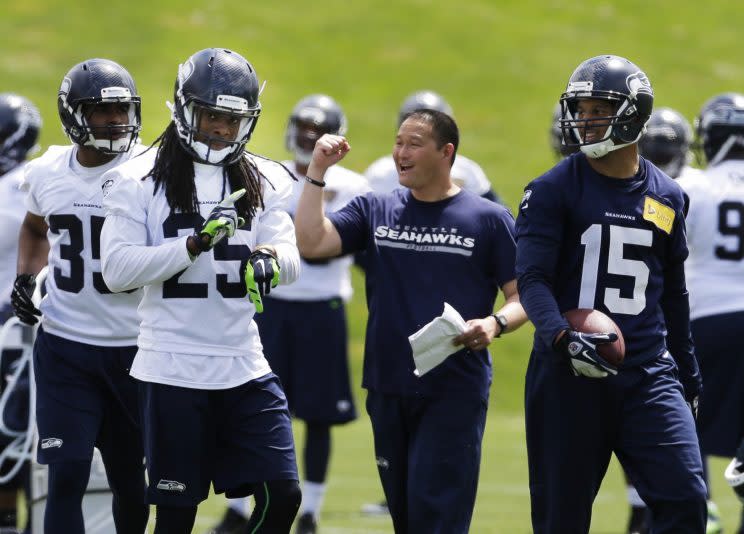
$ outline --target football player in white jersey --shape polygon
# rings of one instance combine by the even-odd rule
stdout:
[[[256,318],[267,358],[272,368],[282,381],[292,414],[305,422],[303,498],[295,534],[311,534],[316,532],[316,525],[326,490],[326,478],[331,449],[331,425],[347,423],[357,417],[349,379],[346,317],[344,305],[351,297],[351,255],[324,261],[302,261],[302,274],[293,285],[278,288],[265,300],[266,312]],[[337,102],[327,95],[315,94],[302,98],[295,106],[289,118],[285,139],[286,149],[293,154],[293,160],[282,163],[296,175],[305,178],[315,143],[325,133],[344,135],[347,129],[346,116]],[[324,195],[326,212],[337,211],[356,196],[369,192],[369,187],[362,176],[337,165],[330,168],[327,174]],[[230,506],[220,525],[215,527],[214,534],[228,534],[247,521],[244,516],[245,502],[236,499],[230,501]],[[306,179],[293,183],[289,212],[294,213]]]
[[[496,202],[502,202],[493,190],[491,184],[482,168],[474,161],[458,153],[451,171],[451,176],[456,184],[467,190]],[[387,193],[397,188],[402,187],[399,183],[399,177],[392,156],[388,154],[377,159],[365,170],[364,175],[373,191],[377,193]],[[404,100],[399,110],[397,126],[399,127],[406,115],[417,109],[431,109],[443,112],[451,116],[453,115],[452,109],[442,96],[432,91],[425,90],[413,93]]]
[[[700,401],[697,425],[702,456],[734,456],[744,433],[744,359],[741,353],[740,333],[744,328],[744,94],[724,93],[708,99],[695,122],[697,136],[707,164],[701,176],[681,179],[680,184],[689,196],[688,231],[689,256],[685,265],[690,298],[692,332],[703,378],[703,391]],[[738,531],[744,532],[744,521]]]
[[[38,150],[37,142],[42,122],[38,109],[27,99],[16,94],[2,93],[0,97],[0,226],[4,230],[0,239],[0,325],[13,315],[10,300],[11,292],[16,273],[16,262],[18,247],[18,234],[26,212],[24,205],[24,193],[20,190],[26,158]],[[0,485],[0,533],[5,528],[15,528],[17,523],[16,503],[18,490],[22,488],[29,474],[25,468],[8,482]],[[0,391],[4,392],[8,384],[6,377],[11,374],[21,355],[23,334],[20,327],[14,327],[3,347],[0,360]],[[4,449],[11,444],[13,437],[0,434],[0,448]],[[7,422],[14,414],[1,413],[0,418]],[[19,408],[28,410],[27,398],[23,398]],[[5,465],[0,465],[0,474],[6,474]],[[27,503],[31,495],[26,495]]]
[[[286,398],[263,353],[254,314],[263,310],[263,298],[277,284],[289,284],[298,277],[300,266],[292,220],[285,208],[291,194],[291,176],[280,164],[243,151],[260,115],[258,78],[251,64],[237,52],[213,47],[193,54],[178,68],[171,121],[159,139],[158,151],[130,161],[105,175],[113,184],[104,195],[106,219],[102,233],[103,274],[107,284],[119,292],[143,286],[137,354],[130,373],[139,380],[148,478],[147,502],[157,506],[155,534],[191,532],[199,503],[207,498],[210,486],[229,497],[254,496],[256,504],[246,532],[288,533],[301,501],[290,418]]]
[[[147,522],[148,509],[144,504],[143,450],[137,414],[137,383],[127,374],[134,356],[138,324],[136,309],[142,292],[114,293],[103,281],[100,264],[100,233],[104,218],[102,202],[103,173],[134,156],[140,125],[140,100],[132,76],[120,65],[107,59],[91,59],[73,66],[63,78],[57,98],[60,120],[73,145],[49,147],[46,153],[26,166],[23,187],[26,191],[26,214],[19,236],[18,276],[13,286],[12,301],[16,315],[26,324],[34,324],[42,316],[34,348],[34,368],[37,390],[36,411],[39,439],[38,462],[49,465],[48,496],[44,522],[44,533],[84,534],[84,522],[81,503],[88,481],[94,445],[100,449],[113,493],[113,514],[118,533],[143,533]],[[31,301],[35,275],[48,260],[50,274],[46,279],[46,293],[37,310]]]

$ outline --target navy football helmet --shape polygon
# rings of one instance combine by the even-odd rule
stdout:
[[[645,73],[637,66],[628,60],[619,56],[605,55],[591,58],[581,63],[574,71],[560,100],[562,108],[561,127],[564,134],[564,139],[568,146],[576,146],[590,158],[600,158],[610,152],[637,142],[641,136],[645,125],[651,114],[653,106],[653,90]],[[577,105],[581,99],[597,99],[610,101],[614,110],[608,117],[583,119],[577,116]],[[587,131],[603,127],[607,128],[599,140],[594,139],[584,140]]]
[[[653,111],[649,120],[646,125],[646,130],[639,142],[639,152],[672,178],[677,178],[691,159],[690,149],[693,138],[692,129],[685,117],[678,112],[670,108],[663,107]]]
[[[57,99],[59,115],[65,132],[74,144],[93,147],[104,153],[111,154],[127,152],[136,140],[141,128],[141,100],[137,93],[136,87],[133,79],[127,70],[116,62],[105,59],[90,59],[73,66],[62,80]],[[125,103],[129,105],[128,114],[128,123],[124,125],[119,124],[93,128],[87,122],[91,106],[111,103]],[[100,135],[100,130],[105,130],[107,135]]]
[[[302,165],[308,165],[311,161],[313,149],[317,140],[324,134],[346,135],[347,123],[345,114],[337,102],[329,96],[321,94],[315,94],[303,98],[294,106],[288,121],[285,138],[285,147],[294,154],[295,161]]]
[[[233,51],[220,48],[208,48],[195,53],[179,66],[174,92],[175,103],[172,108],[172,115],[181,145],[197,162],[223,166],[234,163],[241,157],[255,127],[261,111],[258,78],[253,66],[241,55]],[[228,139],[198,130],[202,113],[227,115],[238,124],[238,132],[234,139]],[[223,145],[222,149],[212,149],[212,143]]]
[[[21,96],[9,93],[1,93],[0,98],[0,175],[7,173],[26,159],[29,155],[38,150],[37,142],[42,124],[41,116],[37,108],[27,99]]]
[[[709,99],[704,105],[695,121],[695,128],[698,140],[709,166],[715,165],[727,157],[732,148],[737,147],[741,150],[744,146],[744,95],[737,93],[724,93]]]
[[[453,110],[446,100],[440,95],[432,91],[426,90],[422,90],[411,94],[404,100],[399,109],[398,122],[398,127],[402,123],[406,115],[418,109],[424,109],[440,111],[452,117],[453,115]]]

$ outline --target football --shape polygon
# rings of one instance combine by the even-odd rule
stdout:
[[[591,309],[573,309],[564,313],[564,316],[574,330],[584,333],[617,333],[618,339],[612,343],[602,344],[597,346],[597,352],[606,360],[613,365],[617,366],[621,364],[625,355],[625,345],[622,333],[614,321],[607,315],[597,310]]]

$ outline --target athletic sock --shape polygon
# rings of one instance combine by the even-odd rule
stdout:
[[[249,497],[241,497],[239,498],[232,498],[228,499],[228,507],[245,518],[247,519],[251,515]]]
[[[302,500],[300,514],[311,513],[317,519],[321,510],[327,486],[325,483],[317,483],[308,481],[304,481],[302,485]]]
[[[634,507],[646,507],[645,503],[640,496],[638,492],[634,486],[628,485],[627,488],[627,495],[629,504]]]

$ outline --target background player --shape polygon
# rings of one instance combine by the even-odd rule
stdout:
[[[700,171],[690,166],[693,155],[691,149],[693,141],[693,134],[691,126],[685,117],[674,109],[663,107],[654,110],[646,126],[646,131],[639,141],[638,145],[640,155],[652,162],[670,177],[675,179],[692,178],[700,175]]]
[[[283,209],[290,195],[290,176],[279,164],[244,152],[261,112],[257,74],[250,63],[237,52],[213,47],[196,52],[178,68],[171,121],[158,140],[160,147],[106,174],[113,183],[104,199],[106,219],[102,233],[103,276],[117,292],[144,286],[138,349],[130,374],[140,381],[140,398],[149,484],[146,501],[157,506],[155,534],[191,533],[199,503],[207,498],[210,486],[229,497],[255,496],[256,506],[245,532],[279,534],[288,533],[301,500],[290,419],[285,395],[266,361],[253,315],[262,309],[262,299],[275,285],[292,283],[299,273],[299,259],[291,218]]]
[[[453,118],[438,111],[416,110],[405,118],[396,137],[394,157],[403,187],[388,194],[371,193],[354,199],[344,208],[326,216],[322,208],[325,170],[343,158],[351,147],[343,136],[324,135],[316,144],[306,178],[313,187],[304,187],[296,213],[298,244],[305,257],[328,258],[357,251],[367,252],[367,294],[369,313],[365,350],[363,386],[368,389],[367,409],[372,421],[378,470],[396,532],[468,532],[476,491],[490,380],[490,357],[486,349],[494,338],[521,325],[527,319],[518,301],[513,277],[514,251],[511,216],[504,207],[471,194],[453,183],[449,174],[460,136]],[[442,313],[445,301],[469,319],[465,332],[454,339],[456,352],[435,369],[420,378],[416,377],[408,336]],[[499,286],[505,292],[506,302],[497,315],[491,315]]]
[[[297,534],[314,534],[326,490],[327,474],[331,451],[331,425],[347,423],[357,417],[349,379],[346,316],[344,304],[352,297],[351,272],[352,257],[345,257],[319,261],[301,259],[301,275],[292,285],[279,287],[264,299],[265,312],[256,318],[267,360],[282,382],[292,414],[306,423],[304,454],[305,475],[302,488],[303,498],[296,529]],[[286,147],[294,159],[282,163],[302,180],[293,183],[289,212],[293,215],[302,190],[306,185],[305,177],[315,143],[325,133],[344,135],[347,129],[346,116],[337,102],[327,95],[316,94],[303,97],[294,107],[288,121],[285,140]],[[369,189],[363,177],[338,165],[334,165],[328,170],[324,192],[324,207],[329,212],[337,211],[357,195],[367,193]],[[243,500],[235,500],[220,525],[215,529],[217,534],[236,530],[241,522],[247,522],[242,513],[247,508]]]
[[[517,222],[517,272],[522,302],[537,330],[526,378],[526,424],[533,528],[535,532],[589,532],[592,505],[613,451],[653,513],[653,532],[705,532],[705,490],[693,416],[685,401],[695,404],[701,383],[689,332],[689,315],[683,263],[687,255],[684,218],[686,203],[680,187],[637,154],[637,142],[652,111],[653,91],[646,75],[635,64],[616,56],[598,56],[582,62],[571,76],[561,100],[565,142],[577,145],[581,152],[568,157],[526,187]],[[613,340],[609,334],[588,336],[572,331],[561,313],[573,308],[594,308],[608,314],[619,326],[625,338],[626,356],[620,372],[596,353],[596,344]]]
[[[451,169],[452,181],[464,189],[497,202],[501,201],[492,189],[491,184],[482,168],[475,162],[459,153]],[[398,172],[392,157],[388,154],[379,158],[365,170],[364,175],[373,191],[380,193],[386,193],[401,187]],[[425,90],[411,93],[401,104],[398,114],[397,126],[400,127],[404,117],[413,111],[419,109],[437,110],[453,117],[453,112],[451,107],[442,96],[432,91]]]
[[[16,274],[16,264],[18,253],[18,234],[26,212],[24,205],[24,194],[20,189],[26,159],[38,150],[37,142],[42,124],[40,113],[33,103],[19,95],[4,92],[0,96],[0,225],[3,229],[0,240],[0,324],[4,323],[13,314],[10,302],[11,292]],[[0,532],[4,528],[15,528],[17,524],[17,490],[28,484],[28,467],[26,466],[9,482],[0,486]],[[4,392],[8,385],[5,378],[11,374],[21,354],[23,333],[20,328],[13,328],[12,336],[2,348],[0,371],[2,379],[0,391]],[[0,447],[5,449],[12,441],[12,436],[1,436]],[[3,414],[3,421],[10,421],[14,417],[20,420],[25,419],[22,414]],[[27,399],[23,399],[20,404],[23,410],[29,411]],[[30,504],[30,495],[26,491],[26,502]],[[1,466],[0,474],[5,474],[5,466]],[[27,392],[18,392],[25,397]]]
[[[138,328],[137,307],[142,291],[114,294],[104,282],[100,270],[100,234],[104,213],[102,207],[102,173],[133,157],[140,126],[140,100],[132,76],[120,65],[107,59],[91,59],[73,66],[62,80],[58,95],[58,111],[63,126],[73,145],[49,147],[46,153],[26,166],[24,182],[27,212],[20,233],[18,268],[12,298],[16,315],[26,324],[34,324],[41,313],[42,317],[34,348],[34,367],[37,393],[36,412],[39,438],[38,461],[49,466],[48,495],[44,521],[45,533],[84,534],[84,523],[81,505],[89,477],[94,445],[100,450],[113,494],[113,515],[118,533],[144,533],[149,510],[144,504],[143,451],[137,413],[136,382],[127,374],[134,355]],[[31,300],[35,276],[48,259],[49,271],[46,281],[46,294],[37,310]]]
[[[744,360],[741,356],[741,333],[744,328],[744,94],[727,93],[714,96],[704,104],[695,122],[699,143],[708,165],[701,174],[681,178],[679,182],[691,199],[688,217],[688,241],[690,255],[686,263],[686,273],[690,295],[692,331],[703,380],[703,388],[697,425],[707,478],[707,455],[733,457],[744,434]],[[720,522],[717,531],[712,524],[707,532],[720,532]],[[717,515],[715,507],[709,507],[709,514]],[[744,533],[744,521],[738,531]]]

